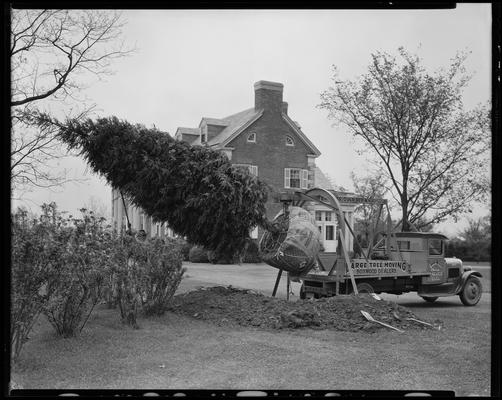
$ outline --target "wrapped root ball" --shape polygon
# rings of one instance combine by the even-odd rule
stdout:
[[[315,225],[314,219],[309,212],[300,207],[289,207],[289,214],[280,213],[275,217],[274,221],[279,227],[278,232],[265,232],[260,241],[260,251],[263,261],[276,268],[285,270],[295,275],[299,275],[304,274],[314,267],[316,261],[316,257],[320,250],[320,234],[318,229]]]

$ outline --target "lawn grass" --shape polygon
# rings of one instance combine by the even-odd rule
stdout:
[[[289,389],[371,389],[454,390],[457,395],[489,395],[490,386],[490,307],[463,307],[458,301],[443,301],[433,306],[419,302],[411,307],[414,313],[431,319],[438,318],[444,321],[443,329],[432,331],[408,331],[403,334],[393,331],[381,330],[373,334],[304,329],[277,331],[238,327],[221,327],[188,317],[168,313],[162,317],[139,320],[142,329],[136,330],[123,326],[119,320],[118,311],[101,307],[96,310],[79,338],[62,339],[55,336],[44,317],[39,320],[29,342],[24,347],[19,362],[13,366],[12,379],[23,388],[90,389]]]

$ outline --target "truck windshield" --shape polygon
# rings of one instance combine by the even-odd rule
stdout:
[[[442,253],[443,241],[440,239],[429,239],[429,255],[441,255]]]

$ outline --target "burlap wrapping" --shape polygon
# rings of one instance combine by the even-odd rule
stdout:
[[[282,212],[275,217],[274,221],[281,227],[279,232],[265,232],[260,241],[259,248],[261,256],[263,261],[272,266],[289,272],[294,275],[300,275],[305,274],[314,267],[316,261],[316,257],[320,250],[320,233],[311,214],[301,207],[289,207],[289,215],[286,215]]]

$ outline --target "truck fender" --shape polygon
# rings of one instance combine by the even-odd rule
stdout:
[[[460,293],[464,287],[465,284],[467,280],[470,276],[475,276],[481,278],[482,276],[482,274],[481,273],[477,271],[468,270],[463,272],[460,283],[458,288],[457,293]]]

